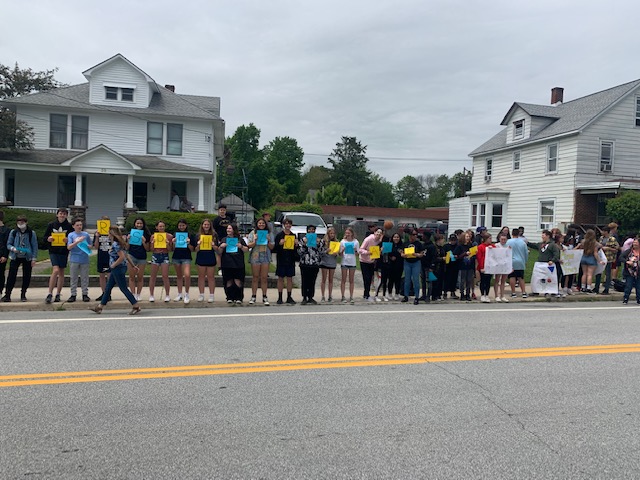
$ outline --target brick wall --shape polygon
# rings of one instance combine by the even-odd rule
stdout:
[[[574,223],[581,224],[595,224],[597,220],[597,200],[598,196],[593,194],[589,195],[585,195],[575,191],[575,200]]]

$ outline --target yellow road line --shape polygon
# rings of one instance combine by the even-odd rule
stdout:
[[[468,361],[526,358],[633,353],[640,353],[640,344],[618,344],[612,345],[550,347],[538,348],[490,350],[461,352],[443,352],[370,356],[359,356],[281,360],[226,364],[126,369],[41,373],[0,376],[0,387],[7,387],[95,382],[125,380],[220,375],[322,369],[363,367]]]

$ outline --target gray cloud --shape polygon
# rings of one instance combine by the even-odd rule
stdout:
[[[564,2],[457,1],[453,0],[379,2],[326,0],[322,2],[267,1],[111,2],[108,6],[75,0],[55,3],[35,0],[26,15],[18,2],[6,2],[0,61],[39,69],[59,67],[58,79],[70,83],[81,83],[81,72],[119,51],[160,83],[175,84],[179,93],[220,96],[229,136],[240,125],[252,122],[261,129],[263,144],[280,135],[296,138],[307,154],[307,164],[326,164],[326,158],[342,135],[355,136],[368,147],[371,168],[394,183],[405,174],[454,173],[471,164],[466,155],[500,129],[499,122],[513,101],[548,104],[552,86],[565,86],[565,100],[602,90],[640,77],[635,61],[637,2],[620,0],[604,4],[571,0]]]

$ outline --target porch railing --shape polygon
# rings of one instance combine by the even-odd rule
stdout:
[[[19,206],[13,205],[8,207],[8,208],[13,209],[26,209],[44,213],[49,213],[56,214],[56,213],[58,209],[57,207],[43,207],[23,206]]]

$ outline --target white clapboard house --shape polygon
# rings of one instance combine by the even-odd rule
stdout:
[[[170,203],[172,189],[191,200],[197,210],[215,211],[215,201],[212,197],[215,159],[221,157],[224,138],[224,122],[220,116],[220,98],[178,94],[172,85],[162,86],[120,53],[82,72],[88,82],[5,100],[1,103],[16,112],[18,119],[28,123],[34,131],[34,149],[16,153],[0,151],[0,202],[10,202],[14,206],[49,210],[64,206],[86,215],[87,222],[92,225],[104,214],[114,219],[132,211],[166,210]]]
[[[469,154],[473,159],[472,189],[462,198],[450,202],[449,229],[486,226],[494,235],[501,226],[517,227],[524,226],[527,237],[533,238],[543,229],[558,227],[564,230],[569,223],[601,225],[609,221],[605,208],[606,201],[625,189],[640,190],[640,79],[564,103],[563,88],[552,88],[551,105],[539,105],[516,102],[510,107],[500,124],[505,128]]]

